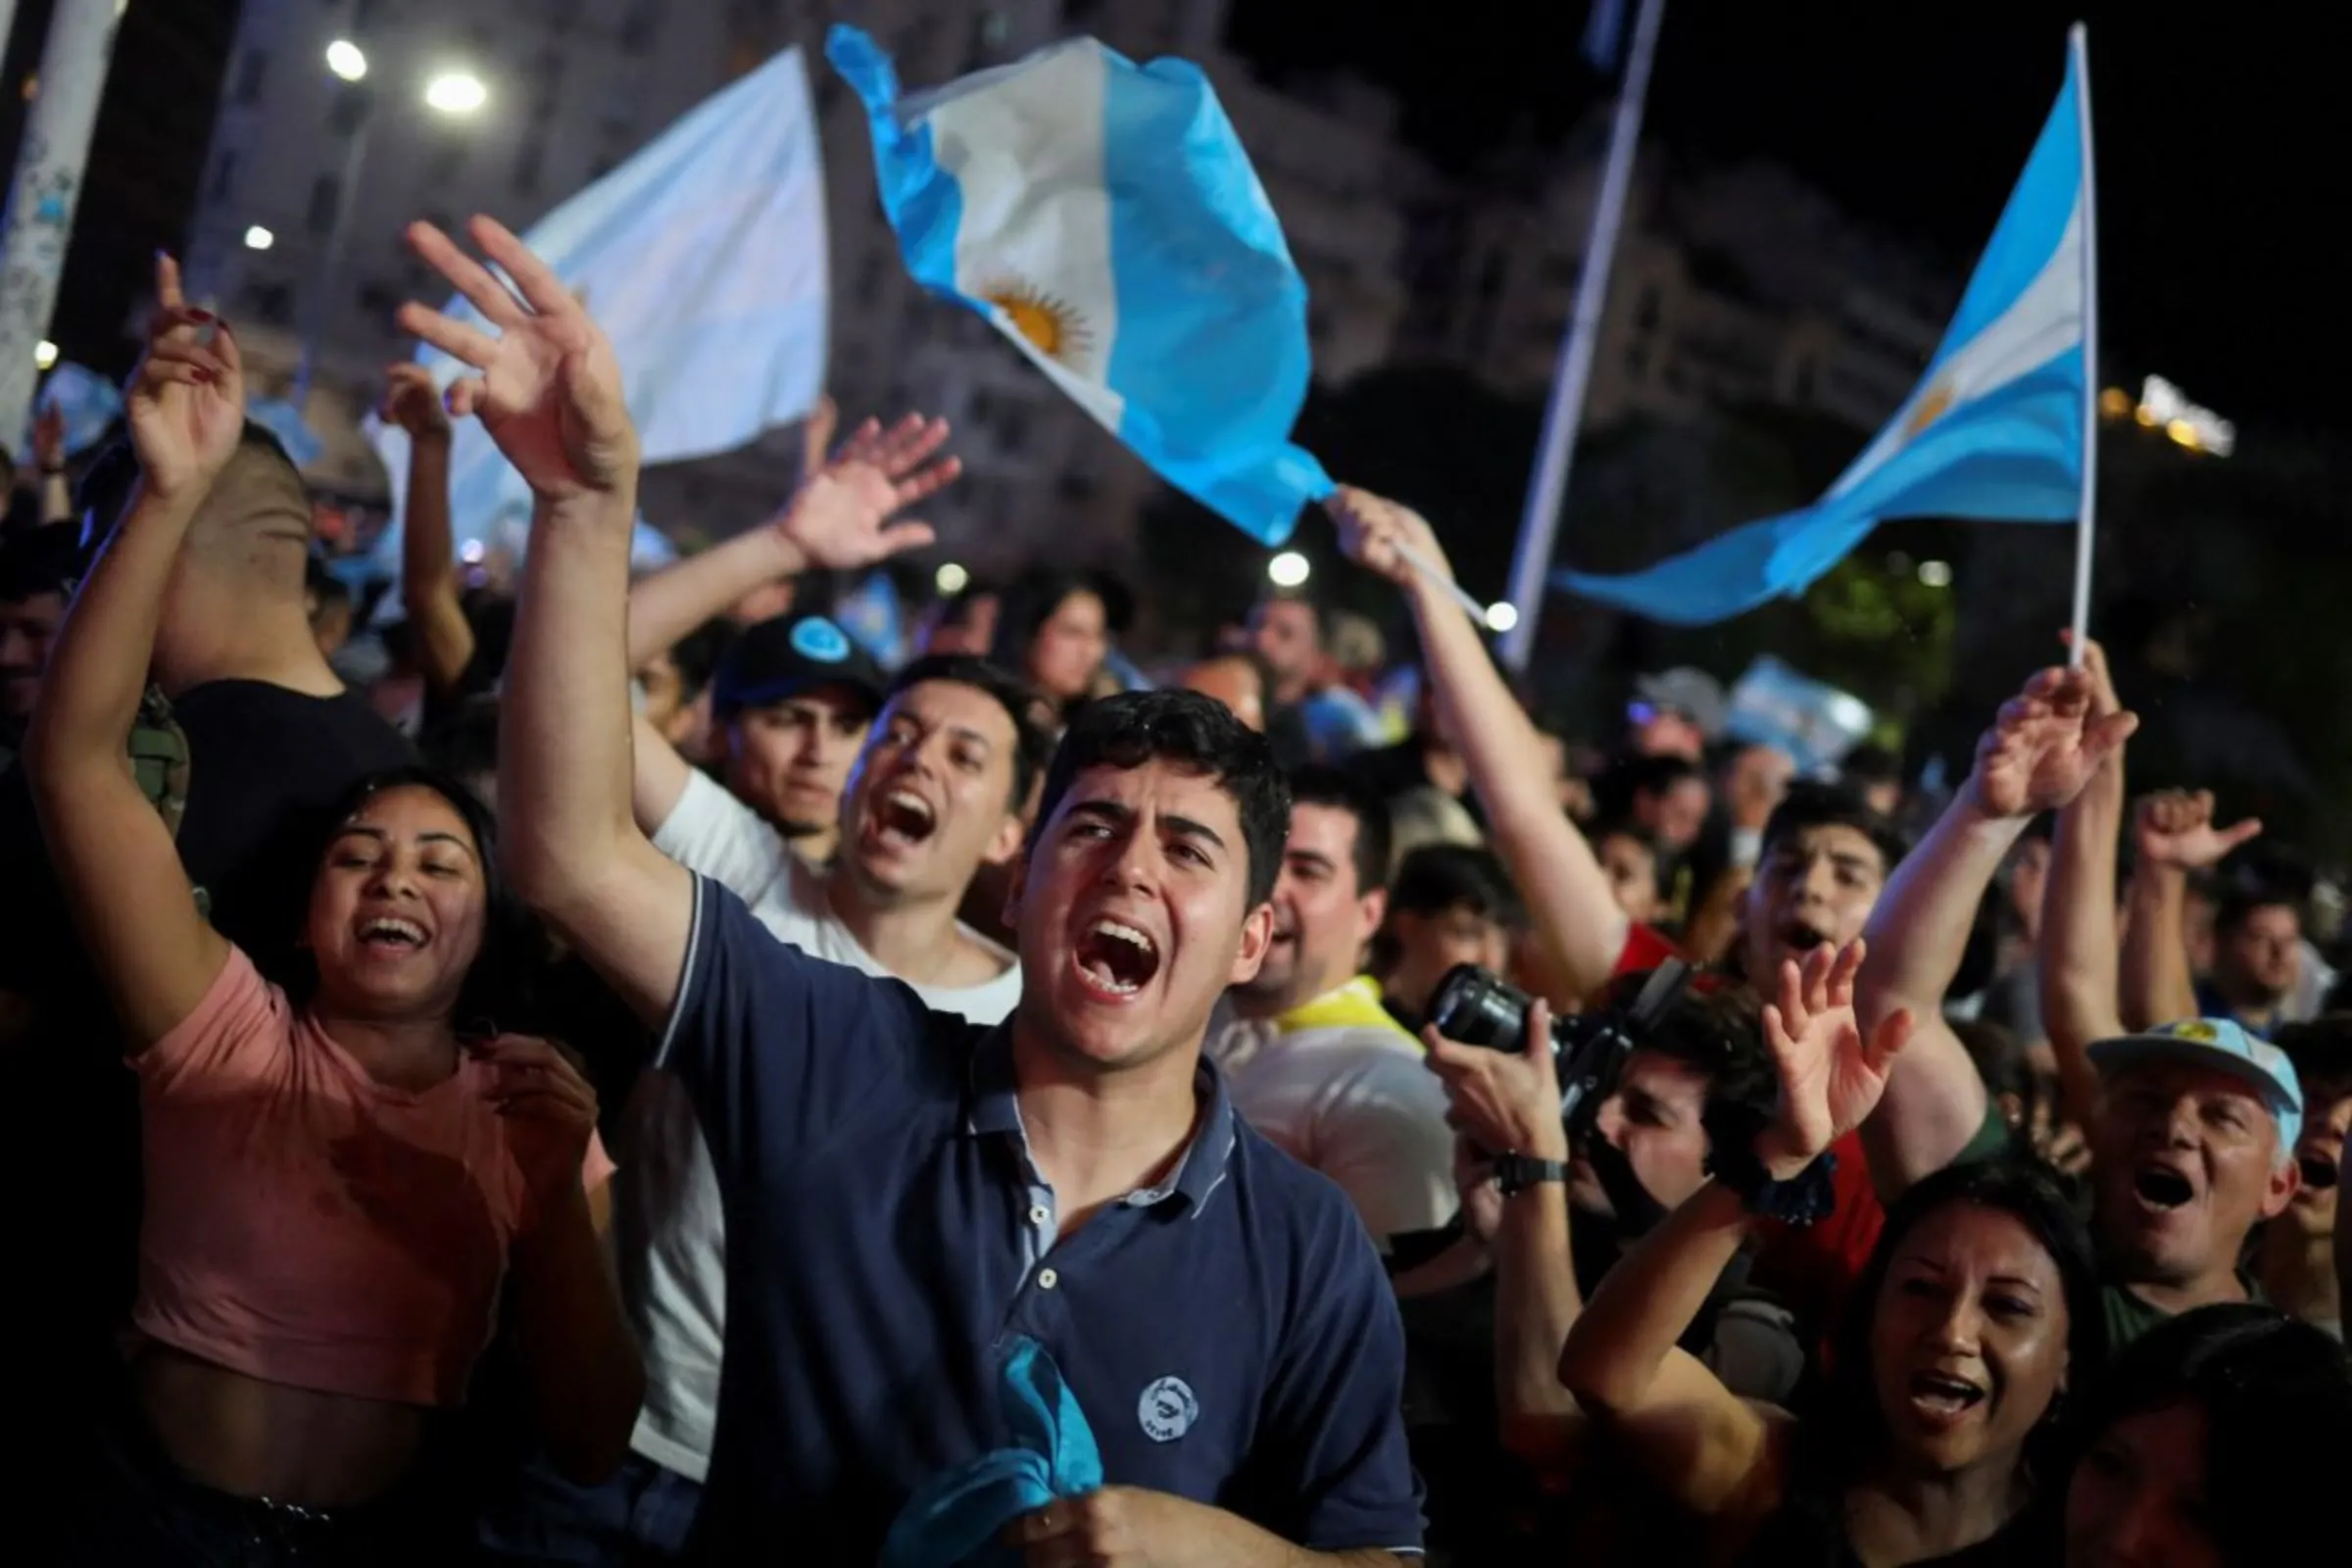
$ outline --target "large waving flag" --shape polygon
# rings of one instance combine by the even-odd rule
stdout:
[[[2086,121],[2082,112],[2082,47],[2071,48],[2067,78],[1949,327],[1921,381],[1883,430],[1816,505],[1738,527],[1685,554],[1625,576],[1555,573],[1554,585],[1656,619],[1685,625],[1715,622],[1809,587],[1886,519],[1920,516],[2056,522],[2075,520],[2084,502],[2088,323],[2093,306],[2086,261],[2090,222]]]
[[[836,24],[828,37],[827,56],[868,107],[881,198],[912,275],[927,287],[983,315],[1069,396],[1167,479],[1265,544],[1283,542],[1302,506],[1333,489],[1320,465],[1289,441],[1310,378],[1305,293],[1271,206],[1205,75],[1190,63],[1164,59],[1140,67],[1091,39],[1076,39],[929,91],[902,97],[891,61],[865,32]]]
[[[820,153],[803,57],[788,49],[696,107],[619,167],[563,203],[521,236],[585,302],[613,344],[647,464],[680,461],[727,451],[808,414],[822,389],[827,330],[826,232]],[[460,541],[486,539],[530,510],[529,491],[475,420],[460,421],[452,454],[453,529]],[[405,499],[408,444],[404,432],[371,422],[368,433],[390,472],[397,511]],[[466,368],[441,351],[423,346],[418,356],[444,387]],[[479,313],[461,297],[443,308],[453,318],[480,322]],[[385,549],[396,560],[398,544],[389,529]]]

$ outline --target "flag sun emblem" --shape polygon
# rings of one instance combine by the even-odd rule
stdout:
[[[981,297],[999,310],[1009,326],[1042,355],[1071,369],[1084,366],[1093,337],[1078,310],[1064,300],[1025,282],[1015,281],[990,286]]]
[[[1954,401],[1952,390],[1947,384],[1937,384],[1921,401],[1906,422],[1905,435],[1906,439],[1917,435],[1950,409]]]

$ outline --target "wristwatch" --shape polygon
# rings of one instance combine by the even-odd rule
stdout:
[[[1512,1197],[1542,1183],[1565,1182],[1569,1175],[1566,1161],[1531,1157],[1512,1151],[1496,1156],[1493,1164],[1499,1193],[1505,1197]]]
[[[1751,1213],[1797,1228],[1810,1227],[1836,1212],[1835,1173],[1838,1165],[1836,1153],[1825,1151],[1800,1172],[1784,1180],[1775,1179],[1747,1144],[1736,1144],[1711,1150],[1706,1165],[1714,1180],[1740,1197]]]

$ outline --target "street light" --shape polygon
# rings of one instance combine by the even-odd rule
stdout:
[[[1277,587],[1294,588],[1305,583],[1311,571],[1311,564],[1306,557],[1297,551],[1284,551],[1272,557],[1267,565],[1267,577]]]
[[[1917,570],[1917,579],[1923,586],[1937,589],[1948,587],[1953,579],[1953,570],[1949,564],[1943,561],[1931,559],[1920,562]]]
[[[1516,606],[1508,600],[1492,603],[1486,611],[1486,619],[1489,629],[1497,634],[1506,634],[1516,627],[1519,617]]]
[[[36,366],[39,369],[45,370],[51,368],[56,363],[60,352],[53,342],[43,339],[36,344],[34,355]]]
[[[467,116],[480,109],[487,100],[487,88],[480,78],[469,72],[460,70],[440,73],[428,81],[423,95],[427,107],[439,113],[454,116]]]
[[[308,304],[300,360],[288,400],[298,412],[304,408],[316,368],[327,315],[327,298],[347,247],[357,189],[364,172],[375,117],[367,98],[363,97],[348,142],[341,173],[336,183],[332,224],[315,275]],[[423,101],[434,112],[455,118],[472,115],[487,101],[487,87],[477,75],[454,67],[435,74],[424,86]],[[336,39],[325,52],[329,71],[347,84],[356,84],[368,74],[368,60],[358,45],[347,39]]]
[[[274,242],[273,230],[259,224],[255,224],[248,227],[243,237],[243,243],[247,249],[255,251],[266,251],[271,248]]]
[[[963,590],[969,579],[967,570],[960,564],[950,562],[941,564],[936,570],[934,580],[937,591],[943,595],[954,595]]]

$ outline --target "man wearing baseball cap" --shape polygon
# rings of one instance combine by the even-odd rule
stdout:
[[[848,773],[881,702],[885,680],[879,667],[836,623],[821,615],[801,613],[763,621],[742,632],[723,657],[713,678],[712,720],[719,743],[719,774],[726,791],[777,829],[798,857],[818,867],[829,861],[838,846],[841,799]],[[641,795],[639,816],[661,822],[672,813],[651,811]],[[692,803],[682,794],[671,802],[672,808]]]
[[[2196,1306],[2253,1298],[2257,1289],[2238,1266],[2253,1228],[2283,1213],[2300,1184],[2295,1157],[2304,1101],[2295,1068],[2284,1054],[2227,1019],[2189,1019],[2092,1043],[2087,1053],[2102,1088],[2092,1132],[2098,1227],[2108,1278],[2104,1293],[2109,1348],[2118,1350],[2167,1318]]]

